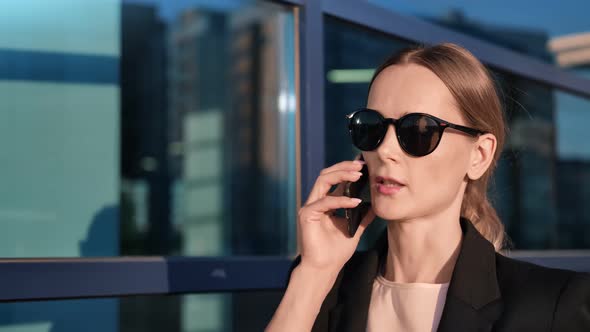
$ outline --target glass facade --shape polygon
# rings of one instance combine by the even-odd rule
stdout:
[[[296,251],[295,70],[295,22],[292,8],[263,1],[176,1],[62,0],[49,2],[29,0],[0,3],[0,16],[5,33],[0,38],[0,121],[2,177],[0,220],[4,226],[0,236],[0,257],[85,257],[143,255],[225,256],[230,255],[287,255]],[[0,331],[44,332],[49,331],[230,331],[241,325],[247,330],[262,330],[279,301],[263,292],[113,299],[10,303],[0,304]],[[267,309],[268,315],[251,315],[252,308]]]
[[[195,255],[204,256],[233,255],[277,255],[295,251],[295,83],[294,16],[289,8],[264,2],[239,1],[217,2],[123,1],[121,8],[121,160],[121,254]]]
[[[118,85],[119,33],[120,4],[115,1],[102,1],[84,2],[63,0],[53,2],[25,0],[0,2],[0,19],[4,31],[0,39],[0,103],[2,183],[0,190],[0,221],[4,228],[0,235],[0,257],[30,257],[34,256],[55,257],[87,255],[113,256],[119,253],[118,203],[119,199],[119,102],[120,90]],[[98,234],[100,239],[90,238],[88,234]]]
[[[45,331],[58,332],[91,331],[150,332],[173,331],[185,332],[202,331],[262,331],[270,319],[282,296],[282,291],[259,291],[254,292],[231,294],[200,294],[165,296],[137,296],[122,298],[68,300],[4,304],[0,304],[0,331],[18,332],[23,331]]]
[[[390,54],[420,40],[407,41],[397,38],[395,32],[382,33],[325,14],[334,1],[319,0],[320,5],[298,0],[9,0],[0,2],[0,162],[2,166],[0,194],[0,265],[17,260],[41,265],[43,261],[91,262],[90,266],[73,264],[77,272],[59,270],[56,285],[107,285],[114,280],[95,280],[92,269],[116,269],[116,263],[105,268],[96,263],[120,259],[143,262],[158,258],[165,262],[171,256],[198,256],[185,263],[204,272],[203,261],[219,261],[262,262],[264,276],[282,273],[272,259],[286,263],[297,251],[296,214],[302,179],[310,179],[309,170],[328,166],[357,155],[347,134],[344,114],[366,103],[368,82],[376,66]],[[585,143],[590,136],[585,125],[590,119],[590,88],[582,86],[584,81],[557,77],[551,85],[491,67],[501,92],[511,131],[490,194],[516,249],[590,249],[590,148]],[[144,292],[155,296],[131,296],[133,291],[102,294],[100,299],[48,300],[0,303],[0,332],[149,331],[261,331],[267,325],[283,294],[276,281],[264,289],[216,288],[205,282],[203,294],[163,294],[159,286]],[[590,29],[582,18],[588,4],[567,2],[543,7],[528,2],[495,6],[453,1],[419,1],[348,0],[361,8],[378,7],[432,22],[432,36],[441,35],[441,26],[481,39],[487,46],[515,50],[523,56],[523,64],[542,62],[578,78],[590,79],[590,61],[569,52],[581,41],[558,38]],[[361,239],[360,250],[370,246],[386,223],[378,220]],[[313,67],[324,82],[317,94],[306,91]],[[159,268],[166,281],[179,279],[179,269]],[[326,125],[309,128],[314,112],[323,112]],[[241,280],[253,280],[250,266],[236,268]],[[311,152],[298,143],[310,138],[323,149]],[[210,278],[226,278],[224,268],[212,268]],[[124,280],[147,280],[154,276],[125,274]],[[308,28],[322,23],[323,33],[311,36]],[[323,41],[323,52],[301,52],[315,47]],[[305,109],[322,101],[326,109]],[[552,19],[559,12],[570,19]],[[12,301],[0,292],[0,301]]]
[[[2,2],[0,10],[5,33],[0,40],[0,76],[3,182],[1,193],[0,221],[9,226],[0,236],[0,257],[57,257],[135,255],[272,255],[292,253],[295,249],[295,67],[294,16],[290,8],[266,2],[244,1],[209,2],[197,1],[51,1]]]

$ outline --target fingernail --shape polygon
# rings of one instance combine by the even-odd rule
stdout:
[[[362,176],[363,173],[362,172],[354,171],[350,171],[350,173],[358,176]]]
[[[365,161],[359,160],[355,160],[352,162],[359,164],[365,164]]]
[[[351,198],[351,202],[352,201],[356,203],[360,203],[362,200],[363,199],[357,198]]]

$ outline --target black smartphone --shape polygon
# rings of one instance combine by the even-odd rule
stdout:
[[[344,189],[344,195],[353,198],[359,198],[363,201],[354,208],[349,208],[345,209],[345,215],[348,225],[348,233],[349,237],[353,237],[355,234],[363,218],[371,206],[370,183],[367,165],[365,164],[361,170],[362,176],[355,182],[347,182]],[[359,160],[363,160],[362,154]]]

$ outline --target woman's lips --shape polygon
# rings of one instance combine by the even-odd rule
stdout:
[[[392,195],[400,191],[404,187],[403,185],[395,184],[391,184],[377,183],[376,186],[377,191],[381,194],[386,195]]]
[[[399,180],[393,178],[382,176],[377,176],[375,179],[376,187],[377,191],[381,194],[386,195],[391,195],[396,193],[400,191],[405,186],[404,183]]]
[[[388,184],[391,183],[400,185],[404,185],[406,184],[402,181],[395,178],[388,177],[384,176],[376,176],[375,178],[375,182],[378,183],[384,183]]]

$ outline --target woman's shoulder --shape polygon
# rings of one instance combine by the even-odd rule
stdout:
[[[496,273],[504,306],[505,320],[519,320],[533,311],[539,314],[536,319],[544,320],[555,329],[567,331],[590,330],[590,273],[547,267],[498,254],[496,254]]]
[[[528,292],[535,292],[541,291],[547,296],[555,295],[553,297],[559,296],[565,291],[572,288],[584,292],[590,293],[590,273],[578,272],[570,270],[548,267],[514,258],[508,257],[496,252],[496,273],[499,285],[502,291],[503,297],[511,297],[513,294],[524,295]]]
[[[513,286],[520,286],[524,283],[534,284],[541,283],[547,286],[560,287],[571,280],[576,280],[590,282],[590,273],[582,272],[578,272],[571,270],[548,267],[518,259],[506,256],[496,253],[496,272],[500,285]]]

